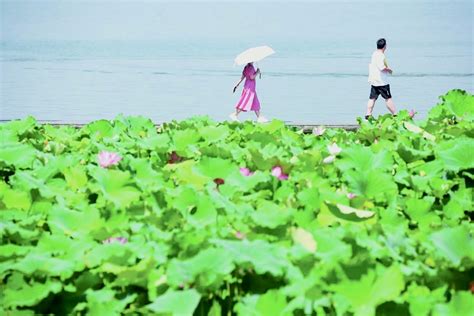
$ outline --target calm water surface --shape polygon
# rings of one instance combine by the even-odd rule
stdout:
[[[158,30],[161,24],[185,23],[182,12],[190,12],[204,20],[216,17],[215,26],[204,26],[196,31],[183,29],[169,31],[162,38],[113,40],[93,38],[72,39],[10,38],[3,33],[0,50],[0,119],[7,120],[33,115],[38,119],[47,121],[86,122],[101,118],[113,118],[119,113],[148,116],[157,122],[186,118],[195,115],[207,115],[218,120],[225,120],[240,96],[230,92],[242,69],[233,66],[233,57],[247,47],[265,44],[271,45],[277,53],[260,64],[264,77],[256,83],[264,114],[268,117],[302,123],[354,123],[356,117],[364,114],[369,88],[367,81],[367,66],[377,38],[384,35],[388,40],[387,59],[394,71],[390,87],[398,109],[416,109],[421,117],[437,102],[438,96],[453,88],[459,88],[473,92],[472,2],[450,3],[348,3],[252,4],[224,4],[147,4],[164,16],[166,21],[156,21]],[[4,25],[8,24],[16,7],[12,4],[3,6]],[[237,21],[243,21],[236,32],[218,30],[219,23],[225,28]],[[47,10],[47,3],[30,4],[29,10]],[[376,105],[376,115],[387,112],[380,99]],[[243,118],[254,118],[249,113]]]

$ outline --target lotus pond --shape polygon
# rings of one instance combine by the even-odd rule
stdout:
[[[319,128],[308,134],[275,120],[267,124],[241,123],[217,123],[205,117],[167,123],[157,129],[150,120],[142,117],[118,117],[113,121],[99,120],[82,127],[41,125],[32,117],[0,125],[0,312],[4,315],[54,314],[59,315],[361,315],[472,315],[474,284],[473,194],[474,174],[474,96],[458,89],[444,95],[423,121],[413,120],[413,114],[403,110],[395,118],[388,115],[362,122],[357,132]]]

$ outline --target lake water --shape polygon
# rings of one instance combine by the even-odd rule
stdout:
[[[75,39],[26,36],[31,30],[20,29],[22,37],[7,36],[8,25],[18,13],[13,4],[3,6],[3,30],[0,53],[0,120],[8,120],[32,115],[41,121],[86,122],[101,118],[113,118],[119,113],[148,116],[157,122],[186,118],[195,115],[206,115],[222,121],[231,113],[240,93],[232,94],[232,86],[240,78],[241,68],[233,66],[233,57],[248,47],[269,44],[277,53],[259,64],[264,76],[256,84],[264,116],[299,123],[354,124],[356,116],[364,116],[369,90],[367,79],[368,64],[377,39],[383,35],[388,41],[387,59],[394,72],[391,82],[391,89],[397,109],[415,109],[422,118],[438,100],[438,96],[453,88],[459,88],[473,92],[472,2],[462,2],[419,3],[402,2],[395,4],[380,2],[338,3],[259,3],[251,4],[243,3],[159,4],[147,4],[165,18],[147,23],[155,23],[158,31],[163,24],[167,27],[166,35],[147,38],[108,39],[95,37]],[[387,113],[381,98],[376,105],[375,114]],[[47,9],[47,4],[29,4],[31,11]],[[201,20],[200,24],[185,21],[184,11],[188,20],[196,16]],[[242,118],[253,118],[253,114],[244,114]],[[182,25],[176,31],[173,23]],[[135,29],[141,28],[134,19]]]

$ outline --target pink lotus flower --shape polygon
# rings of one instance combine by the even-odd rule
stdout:
[[[348,199],[354,199],[356,196],[356,194],[352,193],[347,193],[347,195],[346,195]]]
[[[253,172],[251,172],[250,169],[243,167],[239,169],[241,174],[244,176],[251,176],[255,173]]]
[[[106,239],[101,243],[106,244],[115,243],[126,244],[128,242],[127,238],[121,237],[110,237]]]
[[[236,238],[241,240],[246,238],[245,234],[239,231],[237,231],[236,230],[235,235]]]
[[[335,159],[336,157],[333,155],[331,155],[323,159],[323,163],[328,164],[332,163]]]
[[[413,109],[409,111],[409,115],[411,119],[412,118],[416,115],[417,112]]]
[[[317,136],[322,136],[324,133],[326,129],[322,126],[319,126],[313,129],[313,134]]]
[[[327,146],[328,152],[329,150],[330,155],[335,156],[341,152],[343,150],[335,143],[332,144]]]
[[[117,165],[118,163],[122,158],[116,153],[103,151],[98,154],[98,158],[99,164],[101,167],[106,168],[113,165]]]
[[[272,168],[271,174],[276,177],[280,180],[287,180],[289,176],[283,172],[283,170],[280,166],[276,166]]]

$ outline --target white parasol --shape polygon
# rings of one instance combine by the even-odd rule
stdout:
[[[256,62],[260,61],[269,56],[275,53],[275,52],[271,47],[267,46],[261,46],[257,47],[251,48],[241,53],[235,58],[234,63],[237,65],[244,65],[251,62]]]

